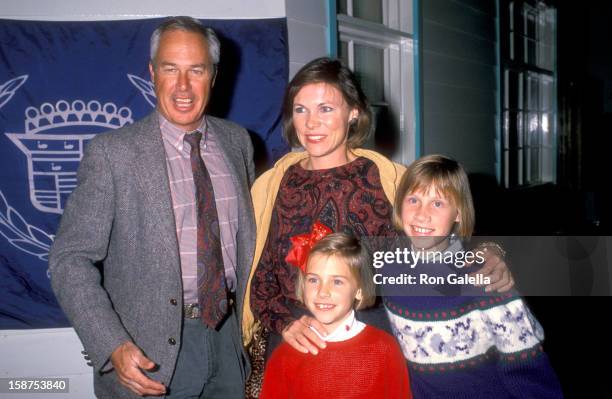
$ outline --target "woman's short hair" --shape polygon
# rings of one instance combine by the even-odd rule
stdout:
[[[218,38],[213,29],[205,26],[198,20],[194,18],[186,16],[170,17],[163,21],[153,32],[150,39],[150,62],[155,66],[155,59],[159,46],[161,35],[166,32],[176,30],[200,34],[204,37],[208,45],[209,56],[215,69],[220,60],[220,43]]]
[[[403,175],[396,192],[393,219],[396,229],[403,230],[403,224],[401,218],[404,200],[407,195],[416,192],[428,190],[432,185],[437,192],[450,200],[460,213],[460,220],[455,228],[454,233],[458,234],[460,238],[466,240],[470,238],[473,232],[475,217],[474,207],[467,174],[461,164],[455,160],[441,155],[427,155],[413,162]]]
[[[361,290],[362,298],[354,302],[355,309],[362,309],[373,305],[376,298],[375,288],[372,275],[371,266],[371,258],[368,250],[357,238],[351,235],[343,233],[334,233],[326,236],[316,243],[311,250],[309,254],[309,258],[316,254],[334,258],[345,262]],[[304,274],[300,270],[296,286],[296,296],[300,301],[304,301],[303,296]]]
[[[357,120],[350,123],[347,143],[349,148],[356,148],[361,146],[367,141],[372,129],[372,113],[367,99],[354,73],[339,60],[323,57],[314,60],[303,66],[295,75],[286,88],[282,109],[283,134],[288,143],[293,147],[301,147],[293,122],[293,103],[298,92],[306,85],[320,83],[330,84],[341,92],[344,100],[351,109],[356,108],[358,112]]]

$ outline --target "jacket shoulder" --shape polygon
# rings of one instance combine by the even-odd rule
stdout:
[[[115,129],[103,132],[97,135],[92,139],[90,144],[108,146],[117,145],[121,145],[134,139],[134,137],[145,134],[149,134],[154,131],[159,131],[159,124],[156,112],[154,112],[135,122],[117,129]]]
[[[253,184],[251,191],[254,193],[258,193],[262,190],[267,190],[268,186],[274,181],[275,185],[279,184],[287,169],[291,166],[297,163],[306,156],[304,152],[289,152],[282,157],[275,163],[273,167],[269,169],[257,178]]]
[[[239,124],[229,120],[216,117],[212,116],[207,116],[208,121],[213,125],[221,128],[225,130],[230,130],[234,134],[243,134],[248,136],[247,130]]]
[[[253,184],[251,191],[257,191],[267,186],[270,180],[271,180],[275,173],[275,169],[271,168],[258,177]]]

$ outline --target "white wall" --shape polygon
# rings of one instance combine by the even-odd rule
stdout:
[[[326,5],[328,0],[285,0],[288,32],[289,56],[289,76],[292,77],[305,64],[315,58],[328,55],[327,40],[329,34],[328,29],[329,24]]]
[[[219,19],[244,19],[285,17],[285,0],[186,0],[178,1],[156,0],[105,0],[101,1],[83,0],[1,0],[0,17],[8,19],[51,20],[99,20],[161,17],[172,15],[187,15],[200,18]]]
[[[166,0],[107,0],[101,1],[79,0],[0,0],[0,19],[48,20],[62,21],[75,20],[104,20],[149,18],[173,15],[188,15],[205,19],[254,19],[287,17],[290,77],[304,64],[312,59],[327,54],[327,21],[326,0],[184,0],[180,2],[170,2]],[[53,398],[93,398],[92,371],[81,354],[82,346],[72,328],[60,329],[22,330],[0,330],[0,378],[49,377],[70,377],[70,394],[54,394]],[[0,394],[1,398],[37,399],[42,396],[36,394]]]
[[[34,378],[68,378],[69,394],[55,394],[49,395],[56,399],[75,398],[94,398],[93,389],[92,368],[88,366],[81,352],[83,348],[77,336],[72,328],[65,328],[61,329],[19,330],[0,330],[0,378],[13,378],[17,379]],[[16,394],[0,394],[1,398],[34,399],[39,399],[45,395],[18,393]]]

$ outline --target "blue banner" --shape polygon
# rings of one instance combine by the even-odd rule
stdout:
[[[69,325],[54,297],[49,284],[47,258],[66,200],[76,185],[76,171],[87,142],[97,134],[137,121],[154,110],[155,96],[148,69],[150,35],[162,19],[121,21],[62,22],[0,20],[0,329],[62,327]],[[211,102],[211,113],[235,121],[248,129],[253,139],[260,168],[264,169],[289,150],[281,139],[280,112],[282,97],[288,74],[288,53],[286,39],[286,22],[285,18],[257,20],[209,20],[203,22],[216,30],[221,40],[221,62]]]

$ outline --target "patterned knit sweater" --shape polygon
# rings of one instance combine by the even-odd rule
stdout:
[[[506,398],[562,398],[562,393],[557,378],[541,345],[544,335],[543,330],[522,299],[514,292],[487,297],[482,289],[469,284],[419,284],[414,287],[383,285],[384,303],[395,335],[408,362],[411,378],[411,388],[415,398],[501,399]],[[443,263],[421,263],[412,268],[404,264],[384,265],[383,275],[396,276],[401,274],[414,275],[418,278],[423,273],[431,277],[446,277],[452,273],[461,277],[467,275],[467,270]]]
[[[327,343],[327,347],[315,355],[300,353],[285,343],[278,347],[272,356],[266,368],[260,399],[290,398],[294,399],[307,398],[354,398],[375,399],[379,398],[396,399],[412,398],[409,388],[409,380],[407,368],[401,352],[394,338],[388,334],[371,326],[367,326],[364,330],[356,336],[345,341]]]

